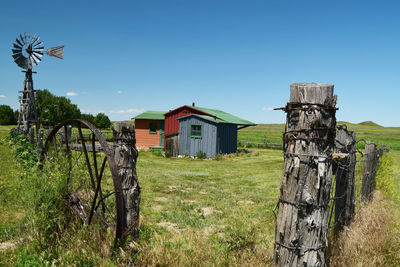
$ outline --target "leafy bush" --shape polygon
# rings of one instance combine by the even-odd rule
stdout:
[[[162,154],[162,151],[157,149],[158,150],[151,150],[152,154],[156,156],[160,156],[161,158]]]
[[[197,152],[196,157],[200,159],[205,159],[206,157],[206,153],[200,150],[200,151]]]
[[[18,135],[14,137],[10,137],[10,144],[15,147],[15,157],[21,165],[25,168],[31,168],[37,165],[38,160],[36,152],[36,149],[34,145],[30,144],[26,136],[22,135]]]
[[[166,151],[165,149],[165,156],[166,158],[170,158],[171,156],[171,151],[167,149]]]

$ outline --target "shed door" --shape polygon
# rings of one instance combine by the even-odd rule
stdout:
[[[160,146],[164,146],[164,121],[160,121]]]

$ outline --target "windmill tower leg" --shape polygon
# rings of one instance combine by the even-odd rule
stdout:
[[[18,127],[19,131],[26,135],[28,133],[31,126],[33,123],[36,127],[36,134],[39,130],[39,123],[36,106],[35,101],[35,91],[33,88],[32,72],[33,73],[31,69],[27,69],[25,72],[26,74],[24,84],[24,90],[18,92],[22,93],[22,97],[20,99],[20,109],[18,123]]]

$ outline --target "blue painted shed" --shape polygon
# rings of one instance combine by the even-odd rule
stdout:
[[[190,114],[190,115],[178,118],[179,122],[179,155],[196,156],[199,151],[205,152],[207,157],[211,157],[216,155],[219,153],[223,154],[236,152],[237,148],[237,124],[232,123],[204,115]]]

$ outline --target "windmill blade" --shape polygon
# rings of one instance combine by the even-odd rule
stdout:
[[[29,62],[31,66],[36,66],[37,65],[34,59],[32,59],[34,58],[30,56],[29,58]]]
[[[12,52],[15,54],[23,52],[22,51],[22,49],[12,49]]]
[[[24,36],[24,40],[26,44],[27,42],[27,35],[25,31]]]
[[[35,47],[32,49],[37,50],[43,50],[44,49],[43,45],[42,47]]]
[[[28,67],[28,59],[23,57],[20,57],[16,62],[18,66],[20,66],[22,68],[27,69]]]
[[[37,60],[34,55],[31,55],[29,58],[32,66],[34,66],[39,65],[37,64],[41,61],[39,60]]]
[[[38,63],[42,60],[42,56],[40,55],[32,54],[33,58],[34,56],[35,58]]]
[[[21,49],[22,51],[22,46],[18,46],[20,45],[14,43],[13,46],[14,48]]]
[[[32,46],[36,47],[44,44],[43,43],[41,40],[40,42],[39,42]]]
[[[22,47],[23,47],[23,45],[18,39],[17,37],[16,41],[18,44],[19,45]]]
[[[37,65],[41,60],[41,57],[40,57],[36,55],[32,54],[32,56],[35,61],[36,63],[37,61]]]
[[[38,51],[33,51],[33,53],[36,57],[40,57],[40,59],[43,55],[43,53]]]
[[[37,45],[35,43],[40,40],[40,36],[38,35],[34,41],[32,43],[33,46]]]
[[[22,53],[20,53],[12,55],[14,59],[14,61],[17,61],[22,55]]]
[[[36,60],[34,61],[37,61],[38,64],[41,60],[41,56],[40,56],[33,54],[32,53],[32,57]]]
[[[47,55],[61,59],[65,58],[64,57],[64,45],[60,46],[54,47],[48,49],[46,52]]]
[[[25,45],[24,39],[21,34],[19,39],[23,46]]]

